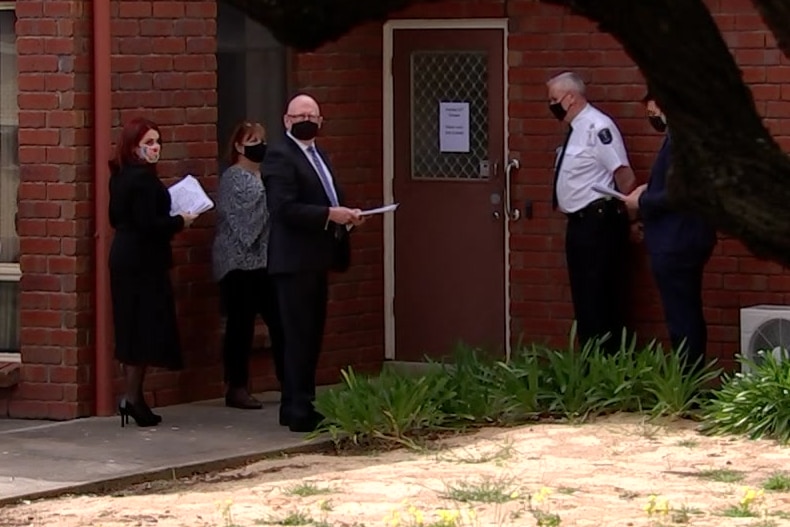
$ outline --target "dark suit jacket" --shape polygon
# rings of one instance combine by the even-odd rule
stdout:
[[[716,231],[702,218],[692,212],[675,210],[670,206],[666,185],[666,180],[671,162],[671,139],[668,134],[653,165],[647,188],[639,199],[639,211],[643,220],[645,243],[649,252],[653,254],[662,253],[677,253],[681,252],[707,254],[716,243]]]
[[[109,221],[115,232],[110,251],[109,264],[111,268],[144,271],[166,270],[172,266],[171,240],[174,234],[183,229],[184,223],[180,216],[170,217],[171,200],[169,192],[157,175],[153,166],[146,164],[127,165],[119,170],[114,170],[109,181],[110,202],[109,207]]]
[[[349,236],[346,227],[327,221],[330,204],[318,175],[299,145],[287,135],[282,141],[269,146],[262,167],[262,175],[267,194],[267,200],[271,216],[271,226],[269,244],[268,269],[271,274],[309,272],[344,271],[348,268],[350,256]],[[343,193],[324,152],[317,147],[318,152],[332,174],[339,203],[343,204]]]

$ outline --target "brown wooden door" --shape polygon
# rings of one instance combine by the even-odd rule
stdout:
[[[450,354],[459,340],[495,353],[505,353],[505,233],[503,156],[504,152],[504,82],[503,31],[498,29],[453,29],[421,30],[395,29],[393,37],[394,163],[394,197],[401,204],[395,215],[395,343],[397,360],[421,360],[426,355],[436,358]]]

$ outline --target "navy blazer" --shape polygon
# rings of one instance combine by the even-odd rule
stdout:
[[[287,136],[277,143],[270,145],[262,165],[262,175],[267,194],[267,201],[271,216],[268,256],[268,270],[270,274],[307,272],[342,271],[348,269],[350,254],[349,234],[345,227],[328,221],[328,210],[331,205],[317,173],[298,144]],[[335,178],[334,184],[339,203],[343,205],[343,192]],[[333,175],[327,156],[320,148],[315,148]]]
[[[709,252],[716,243],[716,231],[704,219],[692,212],[673,210],[669,202],[666,186],[667,174],[671,165],[671,139],[668,133],[651,169],[650,179],[646,189],[639,199],[639,211],[643,221],[645,243],[650,254],[688,252]]]

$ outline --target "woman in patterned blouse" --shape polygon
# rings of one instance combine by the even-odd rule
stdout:
[[[259,123],[243,122],[236,127],[229,142],[227,158],[230,165],[220,176],[216,202],[217,220],[213,251],[214,276],[219,282],[222,307],[226,320],[223,348],[224,372],[227,389],[225,400],[227,406],[244,409],[259,409],[263,404],[250,394],[248,386],[249,378],[249,358],[253,341],[256,316],[260,314],[268,326],[277,379],[282,382],[282,331],[275,292],[267,272],[267,253],[269,233],[269,214],[266,202],[266,194],[261,178],[260,165],[266,153],[265,130]]]

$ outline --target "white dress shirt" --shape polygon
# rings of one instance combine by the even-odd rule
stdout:
[[[614,173],[618,168],[630,166],[623,140],[619,130],[610,117],[588,103],[571,122],[572,132],[563,156],[557,181],[557,191],[558,207],[562,212],[571,213],[581,210],[592,202],[604,196],[592,189],[593,184],[615,189]],[[560,161],[561,147],[557,151],[557,157],[555,164]]]

